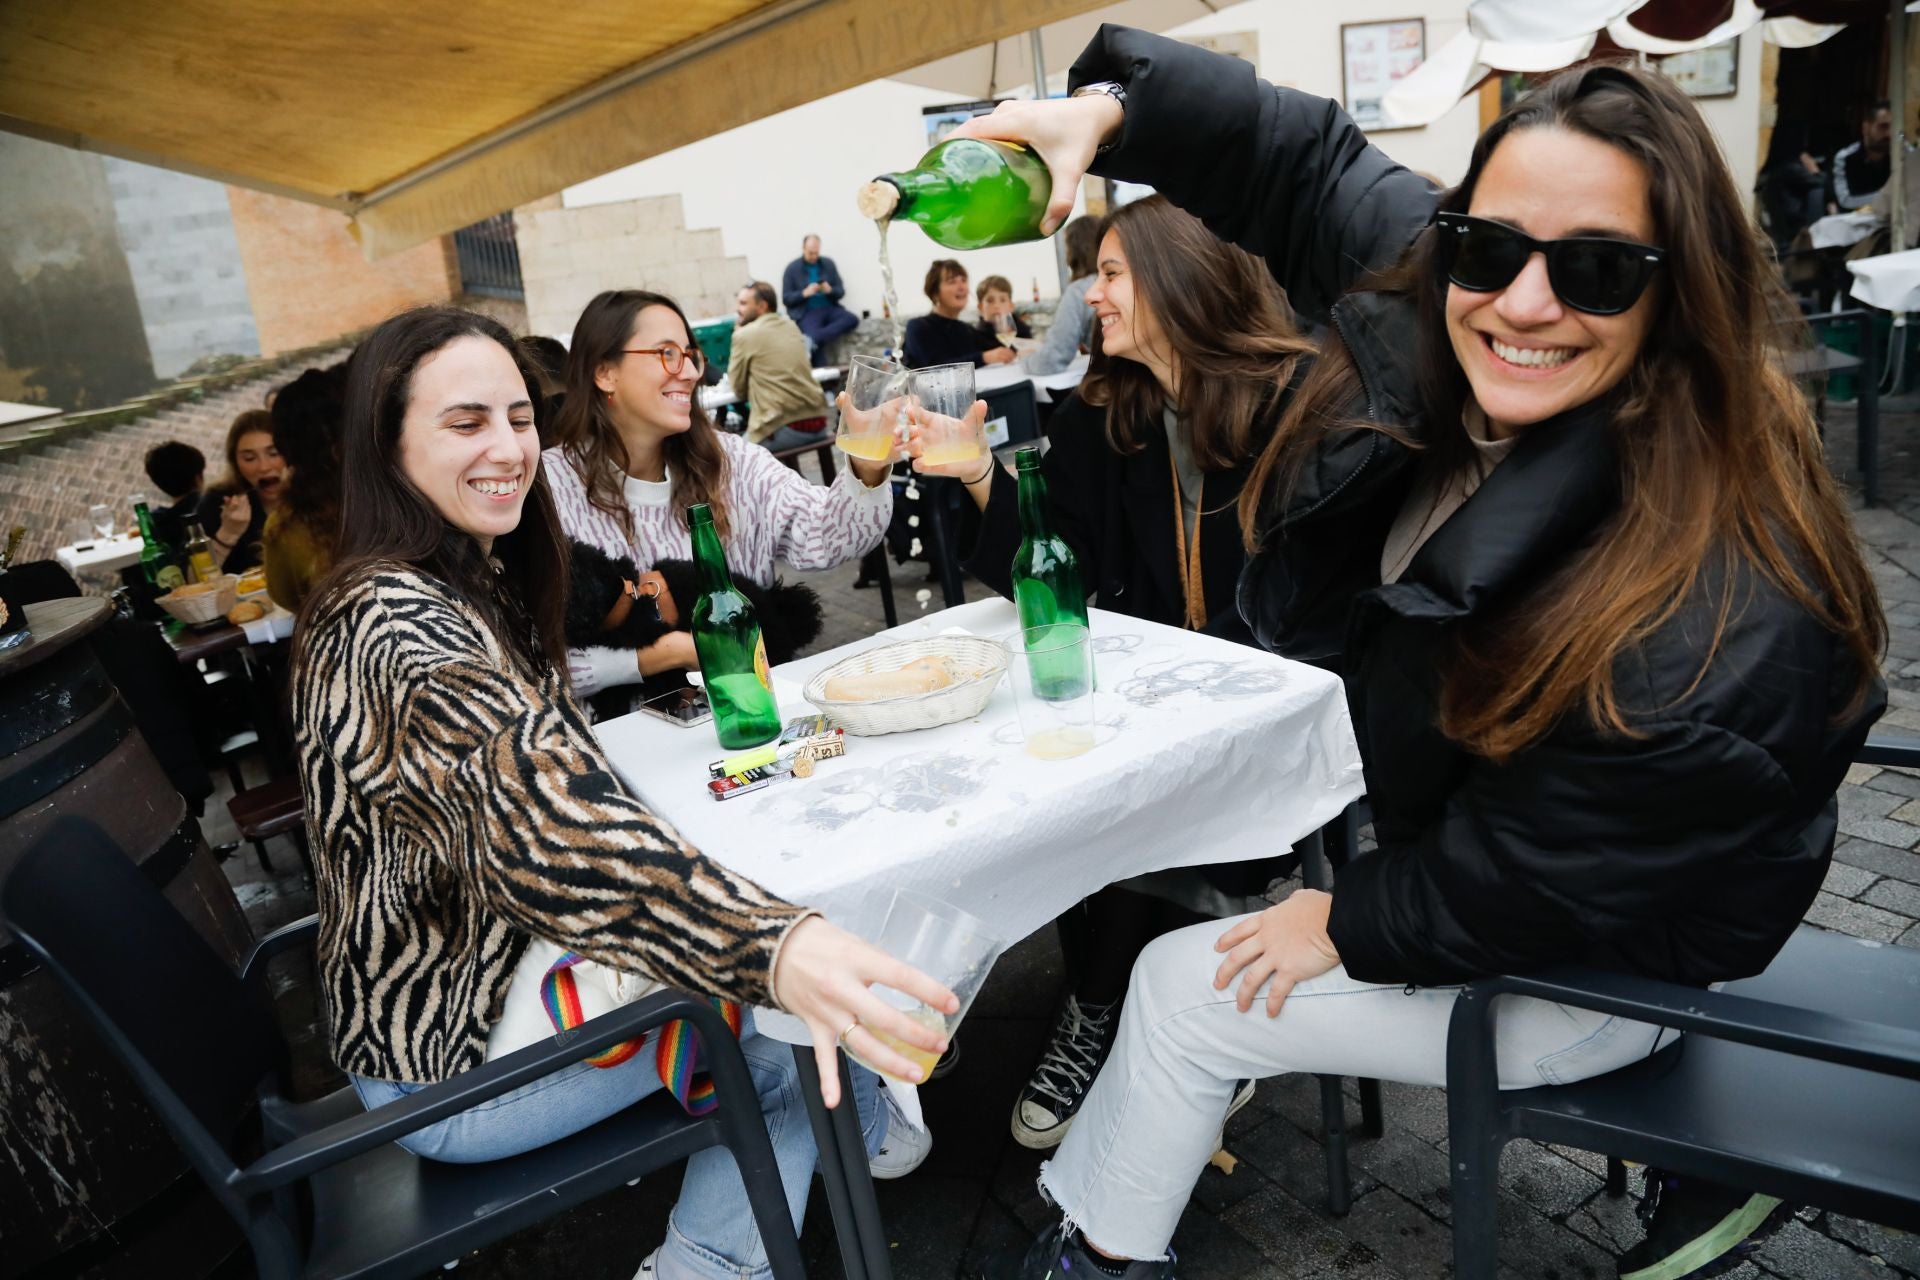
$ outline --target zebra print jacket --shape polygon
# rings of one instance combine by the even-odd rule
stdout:
[[[402,565],[364,577],[308,622],[293,686],[293,705],[320,919],[318,952],[336,1062],[357,1075],[411,1083],[433,1083],[483,1062],[489,1027],[498,1019],[513,971],[530,935],[545,938],[591,959],[695,991],[771,1006],[773,964],[789,930],[811,912],[783,901],[705,858],[622,787],[558,675],[530,679],[501,648],[477,614],[437,581]]]

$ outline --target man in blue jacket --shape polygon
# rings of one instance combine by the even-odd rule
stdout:
[[[815,367],[827,363],[826,347],[835,338],[855,328],[859,322],[858,317],[840,303],[845,291],[834,261],[822,256],[820,238],[813,233],[803,237],[802,256],[788,264],[783,274],[782,296],[789,313],[812,344],[811,359]]]

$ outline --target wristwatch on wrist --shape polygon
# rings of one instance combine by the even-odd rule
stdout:
[[[1074,90],[1069,96],[1074,98],[1102,94],[1112,97],[1124,112],[1127,96],[1125,86],[1109,80],[1086,84]],[[1096,155],[1104,154],[1111,149],[1113,143],[1102,143],[1096,149]]]

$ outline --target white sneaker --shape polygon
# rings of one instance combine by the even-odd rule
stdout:
[[[931,1130],[910,1121],[900,1109],[888,1087],[882,1083],[879,1092],[887,1123],[887,1129],[878,1153],[869,1160],[870,1176],[878,1180],[897,1179],[911,1173],[921,1165],[930,1153],[932,1146]]]
[[[657,1273],[656,1266],[660,1251],[659,1246],[653,1251],[648,1254],[635,1274],[632,1280],[653,1280]]]

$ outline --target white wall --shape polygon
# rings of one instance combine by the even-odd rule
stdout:
[[[745,254],[754,276],[776,284],[805,232],[817,232],[842,272],[853,309],[881,312],[876,232],[853,208],[858,185],[881,171],[908,166],[925,150],[920,107],[964,96],[883,80],[843,92],[575,186],[563,193],[567,208],[673,192],[683,195],[687,227],[721,229],[727,254]],[[1259,35],[1259,73],[1267,79],[1330,98],[1341,94],[1341,23],[1425,16],[1429,55],[1464,28],[1466,0],[1249,0],[1173,30],[1170,34],[1253,31]],[[1036,278],[1045,297],[1058,292],[1052,247],[1043,243],[953,255],[910,226],[893,231],[894,267],[903,310],[910,316],[927,310],[919,282],[935,257],[958,256],[975,279],[992,272],[1009,276],[1018,297],[1027,297]],[[1421,129],[1380,131],[1372,139],[1394,159],[1451,183],[1462,177],[1478,127],[1478,101],[1472,94],[1434,124]],[[1701,102],[1744,191],[1753,185],[1759,124],[1760,38],[1757,31],[1742,40],[1738,96]]]
[[[854,207],[857,188],[880,172],[910,167],[926,150],[920,107],[955,100],[954,94],[880,80],[747,125],[567,189],[562,196],[567,207],[680,192],[687,228],[720,228],[728,255],[745,255],[754,277],[779,286],[783,268],[799,254],[801,238],[811,231],[822,236],[824,253],[835,260],[848,291],[847,306],[881,315],[877,231]],[[1045,296],[1058,294],[1057,270],[1050,241],[957,254],[934,243],[915,227],[901,226],[891,233],[891,253],[902,309],[909,317],[929,310],[920,285],[930,262],[939,257],[959,257],[975,280],[994,272],[1009,277],[1019,298],[1029,297],[1036,277]]]

